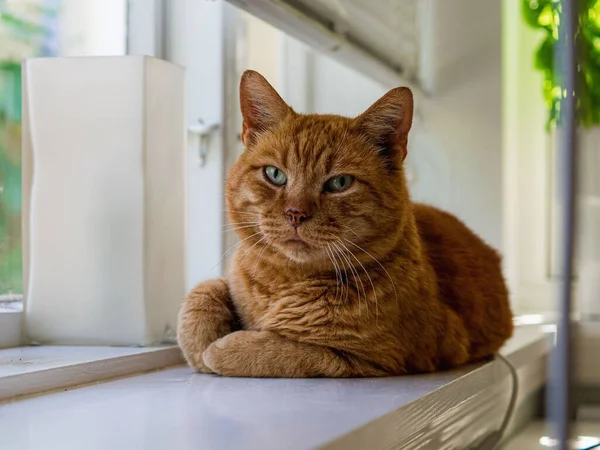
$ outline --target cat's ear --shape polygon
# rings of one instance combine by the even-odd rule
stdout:
[[[294,112],[285,102],[263,76],[254,71],[246,70],[242,76],[240,86],[240,102],[243,119],[242,142],[247,146],[255,142],[257,137],[262,133],[274,127],[288,115]]]
[[[382,97],[356,119],[359,129],[376,145],[380,147],[382,156],[395,168],[400,167],[407,153],[408,134],[412,125],[413,111],[413,95],[409,88],[400,87],[391,90]]]

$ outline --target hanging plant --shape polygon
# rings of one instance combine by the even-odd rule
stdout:
[[[580,125],[588,127],[600,124],[600,0],[579,0],[578,28],[576,32],[576,41],[578,49],[578,96],[576,106]],[[560,110],[561,100],[566,94],[560,75],[555,71],[554,62],[555,49],[558,41],[561,10],[561,2],[554,0],[523,0],[522,5],[524,19],[532,27],[544,31],[545,35],[543,40],[535,54],[535,68],[541,71],[544,76],[543,90],[546,103],[549,110],[548,123],[549,128],[559,123],[561,119]]]

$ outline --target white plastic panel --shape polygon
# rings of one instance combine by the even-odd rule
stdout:
[[[25,66],[23,172],[25,327],[29,340],[44,343],[127,345],[144,345],[163,340],[166,330],[175,330],[178,307],[185,294],[184,101],[184,70],[172,64],[145,57],[85,57],[81,58],[45,58],[29,60]]]

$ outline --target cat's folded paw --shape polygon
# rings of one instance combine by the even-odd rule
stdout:
[[[207,374],[214,374],[215,372],[205,365],[203,360],[202,353],[196,354],[187,354],[186,357],[188,363],[191,368],[200,373]]]
[[[215,373],[226,376],[242,377],[245,376],[256,376],[253,369],[257,362],[254,358],[255,354],[257,340],[260,341],[261,334],[265,332],[249,331],[237,331],[227,335],[211,344],[203,353],[203,361],[204,365]]]
[[[203,362],[203,353],[212,342],[228,334],[231,330],[233,315],[231,308],[227,283],[223,279],[207,280],[198,285],[187,297],[180,311],[178,325],[178,342],[184,356],[190,366],[200,373],[214,373]]]

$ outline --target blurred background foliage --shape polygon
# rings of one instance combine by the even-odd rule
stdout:
[[[22,291],[21,220],[21,61],[28,57],[57,55],[58,19],[60,0],[30,0],[24,1],[0,0],[0,299],[17,297]]]
[[[600,125],[600,2],[596,0],[579,0],[579,24],[576,36],[579,52],[579,93],[577,105],[580,124],[585,127]],[[565,94],[560,75],[555,69],[555,50],[558,39],[558,31],[561,13],[561,3],[554,0],[523,0],[522,9],[525,21],[531,26],[544,32],[544,38],[534,57],[534,66],[544,74],[543,91],[549,112],[548,119],[549,128],[556,124],[561,119],[560,112],[560,103]]]

